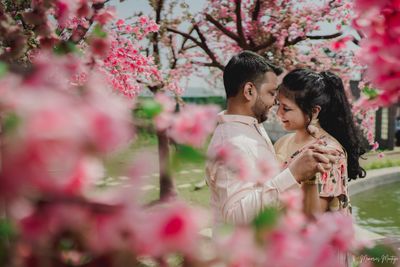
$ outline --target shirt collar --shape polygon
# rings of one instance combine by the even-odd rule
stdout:
[[[238,115],[226,114],[226,109],[218,114],[218,121],[219,123],[232,122],[238,122],[250,125],[258,124],[258,122],[256,118],[250,116],[242,115]]]

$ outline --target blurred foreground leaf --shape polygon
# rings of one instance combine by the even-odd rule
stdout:
[[[267,207],[269,208],[266,208],[259,214],[255,217],[252,223],[253,227],[258,231],[262,231],[272,229],[276,224],[278,220],[279,216],[279,211],[275,208],[271,207]]]
[[[205,158],[205,155],[199,150],[190,146],[184,145],[178,145],[176,146],[176,150],[174,153],[172,157],[172,166],[174,169],[179,168],[179,166],[183,163],[200,163],[204,162]]]
[[[376,89],[368,87],[369,86],[365,86],[362,90],[363,94],[367,96],[369,100],[370,99],[373,99],[377,97],[378,95],[378,91]]]
[[[153,100],[144,100],[141,105],[143,112],[145,117],[150,118],[152,118],[156,116],[162,112],[162,105],[157,102]]]
[[[6,114],[3,120],[3,129],[6,134],[13,132],[18,126],[21,120],[15,113]]]
[[[4,77],[7,73],[8,71],[8,67],[6,63],[0,61],[0,78]]]

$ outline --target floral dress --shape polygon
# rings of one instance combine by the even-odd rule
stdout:
[[[283,151],[287,150],[287,146],[291,144],[287,142],[277,149],[277,155],[287,159],[283,163],[283,167],[285,168],[299,155],[308,147],[316,143],[321,140],[329,147],[339,152],[339,157],[337,162],[333,164],[330,172],[322,173],[317,173],[317,184],[320,197],[329,198],[329,211],[340,211],[346,214],[351,214],[351,209],[348,191],[347,157],[345,151],[337,141],[332,137],[328,135],[324,135],[313,142],[303,147],[295,152],[289,157],[285,157]]]
[[[283,159],[283,167],[285,168],[299,155],[308,147],[317,143],[318,141],[323,140],[326,146],[334,149],[339,152],[339,157],[336,163],[333,164],[330,172],[316,174],[319,196],[329,199],[329,211],[340,212],[345,215],[351,216],[351,208],[348,191],[347,157],[346,153],[342,146],[332,137],[328,135],[324,135],[313,142],[303,147],[295,152],[288,158],[283,151],[288,151],[287,149],[290,144],[288,139],[280,148],[276,148],[277,158]],[[345,266],[347,267],[352,266],[353,256],[349,253],[345,253],[338,251],[337,255],[340,266]]]

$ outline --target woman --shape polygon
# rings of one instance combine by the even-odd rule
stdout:
[[[317,174],[315,178],[302,183],[302,189],[304,193],[304,211],[306,215],[312,217],[319,213],[329,211],[339,211],[347,214],[351,213],[347,185],[348,180],[366,176],[365,170],[359,164],[359,157],[367,151],[364,147],[365,139],[354,123],[350,104],[346,96],[341,79],[333,73],[327,72],[318,73],[305,69],[297,69],[288,73],[284,78],[279,90],[279,108],[277,114],[281,121],[285,130],[294,132],[283,137],[276,142],[275,147],[278,158],[286,165],[303,151],[307,147],[317,142],[322,142],[336,150],[341,154],[338,160],[332,167],[330,173]]]

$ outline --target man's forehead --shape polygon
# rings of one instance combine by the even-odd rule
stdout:
[[[266,78],[269,82],[273,83],[277,83],[278,81],[278,76],[273,72],[269,71],[265,73]]]

